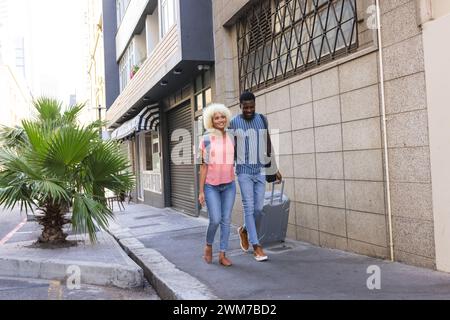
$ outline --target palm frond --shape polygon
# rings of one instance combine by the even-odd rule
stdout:
[[[27,137],[23,128],[17,127],[9,127],[1,125],[0,126],[0,143],[3,147],[10,148],[16,148],[21,146],[26,143],[27,139]]]
[[[31,165],[27,162],[25,157],[23,157],[13,150],[4,148],[6,149],[0,150],[0,165],[1,171],[3,175],[12,175],[16,174],[21,176],[22,179],[26,179],[26,178],[38,180],[41,178],[41,173],[40,175],[39,169]]]
[[[37,112],[37,120],[43,122],[48,121],[52,121],[60,119],[61,117],[62,103],[57,100],[52,98],[46,97],[40,97],[33,101],[33,104]]]
[[[0,205],[7,209],[13,209],[19,202],[21,211],[23,211],[24,208],[27,213],[28,209],[33,212],[33,209],[36,205],[33,199],[29,197],[29,191],[24,184],[21,188],[17,188],[13,186],[4,187],[0,187]]]
[[[72,225],[75,232],[84,233],[88,234],[92,242],[96,242],[96,237],[97,227],[103,230],[107,230],[109,223],[109,219],[115,218],[112,212],[105,204],[103,204],[86,195],[77,193],[74,197],[72,220]]]
[[[108,122],[104,120],[97,120],[89,124],[85,127],[87,129],[85,130],[90,130],[97,131],[101,129],[102,128],[107,126]]]
[[[65,127],[53,133],[48,144],[49,146],[46,159],[48,166],[63,166],[68,167],[73,166],[80,162],[88,156],[91,148],[91,141],[96,138],[93,133],[77,127]]]
[[[40,153],[44,153],[47,146],[49,132],[51,132],[51,129],[45,127],[36,122],[29,121],[27,120],[22,121],[22,125],[30,145],[33,150]]]
[[[44,199],[48,198],[55,202],[61,203],[70,201],[70,196],[65,188],[61,185],[62,183],[54,180],[48,179],[41,179],[43,180],[32,181],[30,184],[31,193],[30,197],[34,199]]]
[[[71,106],[68,110],[64,111],[63,116],[62,114],[61,120],[62,124],[69,125],[76,125],[77,120],[81,112],[85,106],[84,102],[83,104],[78,104]]]
[[[0,175],[0,186],[1,190],[0,204],[4,204],[8,207],[13,206],[18,202],[26,202],[28,206],[34,205],[35,201],[41,201],[47,199],[59,202],[66,202],[70,200],[70,197],[64,186],[64,182],[48,177],[42,173],[41,168],[34,163],[27,161],[28,157],[26,154],[17,154],[14,150],[5,149],[0,151],[0,164],[1,168]]]
[[[86,166],[89,178],[94,185],[93,189],[106,188],[118,193],[131,190],[134,185],[134,178],[130,171],[128,159],[122,154],[118,145],[115,142],[109,141],[97,145],[90,155],[84,162]]]

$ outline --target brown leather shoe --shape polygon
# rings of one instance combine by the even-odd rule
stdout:
[[[222,266],[227,267],[233,266],[232,265],[231,259],[230,261],[226,256],[224,252],[221,252],[219,255],[219,262]]]
[[[248,233],[242,226],[237,229],[240,239],[240,246],[243,251],[246,252],[249,250],[249,246]]]
[[[204,255],[203,257],[206,263],[211,264],[212,262],[212,246],[208,245],[207,244],[204,250]]]
[[[255,245],[254,247],[253,245],[254,251],[254,255],[255,259],[259,262],[267,261],[268,259],[267,255],[264,252],[261,246]]]

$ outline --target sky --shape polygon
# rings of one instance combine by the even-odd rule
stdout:
[[[13,0],[14,5],[13,16],[16,25],[15,31],[26,35],[25,45],[28,55],[26,59],[26,65],[31,74],[30,85],[34,98],[43,94],[54,96],[68,105],[70,94],[76,94],[78,102],[83,102],[88,98],[87,85],[87,74],[86,59],[88,51],[87,29],[85,22],[84,10],[87,4],[86,0]]]

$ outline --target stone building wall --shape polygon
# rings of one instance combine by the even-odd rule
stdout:
[[[387,188],[385,170],[380,81],[379,51],[375,31],[366,27],[371,17],[366,9],[375,2],[371,0],[358,1],[358,32],[359,48],[356,52],[255,92],[257,99],[257,111],[267,115],[271,128],[281,131],[274,139],[279,141],[279,161],[281,171],[286,180],[286,192],[291,199],[288,237],[325,247],[340,249],[382,258],[390,258],[387,206]],[[385,87],[386,98],[388,155],[390,165],[391,199],[395,256],[397,261],[435,268],[434,242],[425,83],[421,32],[416,19],[416,1],[390,1],[381,1]],[[238,63],[236,32],[233,22],[240,9],[252,2],[241,0],[213,0],[214,29],[216,57],[215,100],[227,104],[235,114],[239,112],[238,98],[239,94]],[[233,222],[242,222],[242,207],[238,196]]]

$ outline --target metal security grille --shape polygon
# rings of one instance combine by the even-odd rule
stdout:
[[[172,138],[173,133],[177,130],[183,129],[188,131],[192,137],[193,130],[192,126],[191,109],[190,105],[182,106],[169,111],[168,118],[169,142],[170,166],[169,164],[171,192],[170,191],[171,206],[176,209],[187,214],[195,215],[196,211],[195,180],[195,169],[192,148],[192,142],[189,140],[173,141]],[[185,158],[187,163],[183,164],[177,164],[172,157],[175,148],[177,148],[183,152],[188,152],[188,155],[184,154],[176,154],[179,156]]]
[[[358,45],[356,0],[262,0],[256,2],[237,23],[240,89],[245,90],[249,89],[253,90],[268,86],[280,79],[284,79],[294,74],[301,73],[315,66],[319,65],[355,50]]]

